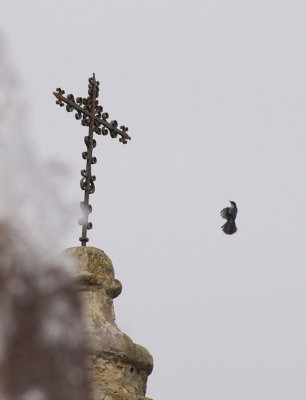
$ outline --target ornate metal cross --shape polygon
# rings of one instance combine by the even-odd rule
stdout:
[[[82,157],[86,160],[86,169],[81,170],[81,177],[80,186],[84,193],[84,200],[80,203],[83,216],[79,221],[79,224],[82,225],[82,235],[79,239],[84,247],[88,241],[87,230],[92,229],[92,223],[88,221],[88,216],[92,211],[92,207],[89,203],[89,195],[94,193],[95,189],[94,181],[97,180],[95,176],[91,174],[91,165],[97,163],[97,158],[92,156],[93,148],[96,147],[96,141],[93,137],[94,132],[99,135],[106,135],[109,133],[112,138],[120,136],[119,141],[125,144],[132,138],[127,134],[128,128],[121,125],[119,130],[117,120],[108,122],[109,115],[105,111],[103,114],[103,108],[99,104],[97,99],[99,94],[99,83],[95,78],[95,74],[89,79],[88,90],[88,98],[77,97],[75,101],[73,94],[69,94],[65,97],[65,91],[59,88],[53,93],[57,99],[55,103],[63,107],[66,103],[66,110],[69,112],[76,111],[75,118],[81,121],[81,125],[89,127],[88,135],[84,139],[87,150],[82,153]]]

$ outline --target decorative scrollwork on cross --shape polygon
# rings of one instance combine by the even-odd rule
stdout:
[[[89,127],[88,135],[84,139],[87,150],[82,153],[82,157],[86,162],[86,169],[81,169],[81,175],[80,186],[84,193],[84,200],[80,204],[82,212],[82,217],[79,221],[79,224],[82,225],[82,235],[79,239],[84,247],[88,241],[87,230],[92,229],[92,223],[88,221],[88,216],[92,211],[92,207],[89,203],[89,195],[95,193],[95,183],[96,177],[91,174],[91,165],[97,164],[97,158],[92,156],[93,150],[96,146],[96,141],[93,137],[93,133],[100,135],[109,135],[113,138],[119,137],[119,141],[125,144],[132,138],[127,134],[128,128],[122,125],[118,129],[118,124],[116,120],[108,121],[109,117],[108,113],[103,111],[103,107],[99,105],[97,98],[99,95],[99,83],[95,78],[95,74],[89,79],[88,90],[88,98],[77,97],[76,100],[73,95],[69,94],[65,97],[65,91],[58,87],[53,93],[57,99],[55,103],[62,107],[66,104],[66,108],[67,112],[71,112],[75,111],[75,118],[80,121],[83,126]]]

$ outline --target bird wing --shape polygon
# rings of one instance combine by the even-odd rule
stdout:
[[[221,217],[228,220],[230,217],[230,209],[231,208],[227,207],[223,209],[222,209],[220,213]]]

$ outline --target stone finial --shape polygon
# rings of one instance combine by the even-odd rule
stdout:
[[[153,360],[151,354],[142,346],[134,344],[128,336],[119,330],[115,322],[115,316],[113,306],[113,299],[121,293],[122,287],[121,283],[115,278],[113,265],[110,259],[103,251],[93,247],[74,247],[65,251],[78,261],[79,271],[77,277],[81,294],[86,321],[89,341],[89,365],[93,396],[94,400],[150,400],[145,397],[147,378],[153,368]]]

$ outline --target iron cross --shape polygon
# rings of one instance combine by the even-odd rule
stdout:
[[[55,103],[62,107],[66,104],[66,110],[69,112],[76,111],[75,118],[81,121],[81,125],[89,127],[88,135],[84,139],[87,150],[82,153],[82,158],[86,160],[86,169],[81,170],[81,177],[80,186],[84,193],[84,200],[80,203],[83,217],[79,220],[79,224],[82,225],[82,235],[79,239],[84,247],[88,241],[87,230],[92,229],[92,223],[88,221],[89,213],[92,213],[92,207],[89,203],[89,195],[94,193],[95,189],[94,181],[97,180],[95,176],[91,174],[91,165],[97,163],[97,158],[92,156],[93,148],[96,147],[96,141],[93,137],[94,132],[99,135],[106,135],[109,133],[112,138],[120,136],[119,141],[125,144],[132,138],[127,134],[128,128],[121,125],[119,130],[117,120],[108,121],[109,115],[105,111],[103,114],[103,107],[99,105],[98,101],[99,91],[99,83],[95,78],[94,72],[93,76],[89,78],[88,91],[88,98],[77,97],[75,101],[73,94],[69,94],[65,97],[65,91],[58,87],[53,93],[57,99]]]

